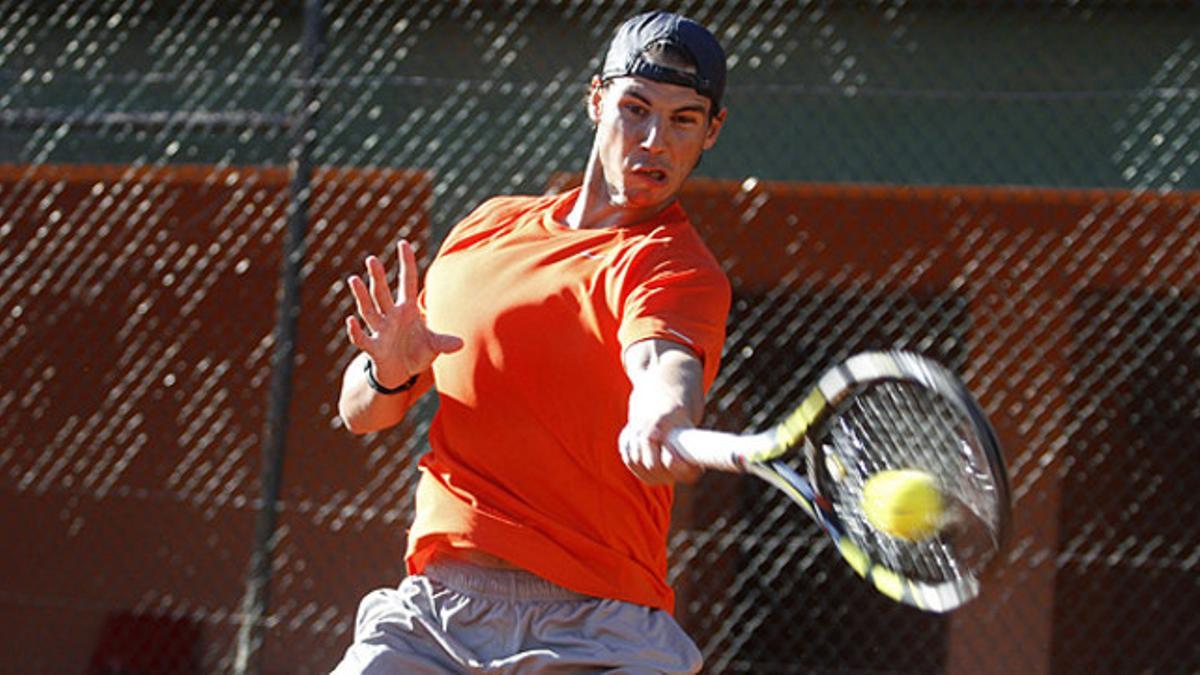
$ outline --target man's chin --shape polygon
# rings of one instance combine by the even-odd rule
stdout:
[[[645,188],[627,189],[623,195],[623,207],[634,209],[654,209],[661,206],[674,199],[675,191],[669,186],[663,186],[649,189]]]

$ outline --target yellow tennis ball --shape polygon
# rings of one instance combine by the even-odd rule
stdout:
[[[878,530],[893,537],[910,541],[917,541],[928,537],[935,533],[940,524],[943,507],[943,498],[934,478],[929,474],[920,470],[905,469],[882,471],[871,476],[864,485],[862,497],[862,507],[868,522]]]

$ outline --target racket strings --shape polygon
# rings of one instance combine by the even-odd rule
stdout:
[[[972,576],[992,551],[994,532],[987,531],[996,518],[986,459],[967,419],[952,404],[922,387],[904,382],[879,383],[859,393],[832,421],[825,448],[827,489],[851,538],[877,562],[913,580],[938,583]],[[948,508],[946,525],[939,535],[920,541],[906,541],[878,532],[867,522],[860,506],[865,481],[877,472],[892,469],[919,469],[936,477]]]

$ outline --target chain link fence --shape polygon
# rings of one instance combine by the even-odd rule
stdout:
[[[328,672],[351,640],[355,604],[367,590],[399,581],[416,464],[436,399],[428,396],[400,427],[360,439],[340,428],[335,407],[341,368],[352,354],[341,328],[353,305],[344,281],[370,253],[390,258],[396,239],[410,237],[426,262],[449,227],[488,195],[559,190],[581,171],[591,139],[582,99],[612,29],[646,2],[265,2],[112,0],[56,3],[0,0],[0,522],[9,545],[0,567],[0,671],[60,673]],[[663,3],[712,27],[730,54],[729,123],[682,199],[732,279],[735,293],[723,370],[711,394],[707,425],[725,429],[765,426],[791,406],[823,368],[863,348],[901,347],[928,353],[960,372],[994,419],[1013,475],[1015,535],[977,602],[943,617],[888,603],[859,581],[797,510],[749,479],[710,475],[679,493],[670,547],[679,618],[705,652],[708,672],[1174,673],[1200,671],[1200,467],[1200,83],[1200,10],[1188,2],[763,2]]]

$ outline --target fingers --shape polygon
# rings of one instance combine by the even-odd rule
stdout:
[[[369,279],[369,287],[371,295],[380,312],[386,312],[395,304],[392,297],[387,281],[386,271],[381,261],[376,256],[368,256],[366,263]]]
[[[397,292],[398,299],[403,302],[415,302],[417,297],[418,275],[414,252],[410,243],[406,240],[401,240],[398,244],[398,254],[400,265],[399,281]]]
[[[618,443],[619,453],[624,464],[636,477],[644,482],[650,482],[652,477],[646,463],[641,442],[631,428],[627,426],[620,433]]]
[[[376,332],[382,323],[382,317],[373,297],[360,277],[353,275],[348,280],[348,284],[355,300],[356,308],[358,313],[366,323],[367,327]]]
[[[361,350],[366,351],[369,343],[369,339],[358,319],[354,317],[348,317],[346,320],[346,328],[348,337],[353,346]]]
[[[628,426],[620,434],[618,444],[622,460],[633,474],[648,485],[662,485],[678,481],[688,483],[695,482],[703,472],[702,468],[683,459],[667,445],[656,434],[641,432]]]
[[[636,477],[648,485],[652,486],[669,484],[674,481],[674,476],[662,461],[662,449],[654,443],[644,439],[632,442],[629,448],[626,465]]]
[[[401,241],[397,246],[400,268],[400,280],[397,287],[398,299],[394,299],[388,286],[386,268],[376,256],[366,258],[366,280],[354,274],[347,281],[354,297],[360,320],[353,317],[347,320],[346,329],[350,341],[360,349],[376,357],[376,363],[401,364],[407,372],[419,372],[427,368],[438,355],[457,351],[463,347],[463,340],[456,336],[437,333],[428,329],[416,303],[418,278],[413,246],[406,241]]]

